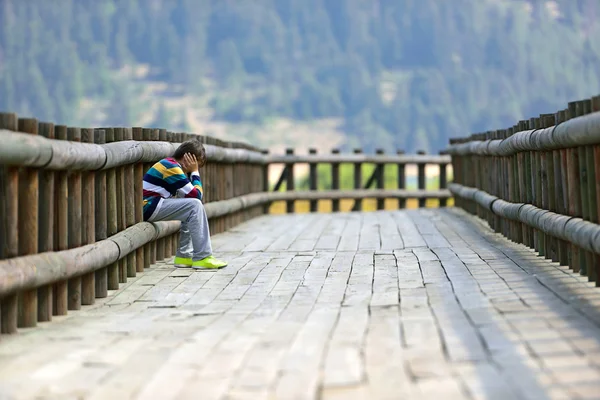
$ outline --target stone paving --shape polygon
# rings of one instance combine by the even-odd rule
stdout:
[[[584,278],[494,234],[478,220],[456,209],[387,212],[277,215],[260,217],[212,238],[215,254],[230,261],[230,266],[217,272],[174,269],[171,263],[159,263],[110,294],[108,298],[39,327],[0,338],[0,399],[469,399],[563,399],[600,398],[600,291]]]

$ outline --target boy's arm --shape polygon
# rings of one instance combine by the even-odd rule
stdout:
[[[191,185],[197,193],[190,195],[186,195],[186,197],[194,197],[198,198],[202,201],[203,193],[203,188],[200,176],[198,171],[192,171],[190,174],[190,183]]]
[[[194,171],[190,173],[190,178],[185,174],[181,168],[177,167],[177,171],[176,185],[176,197],[181,198],[196,198],[202,201],[203,195],[203,189],[201,179],[198,171]]]

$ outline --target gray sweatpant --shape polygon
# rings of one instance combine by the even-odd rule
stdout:
[[[211,255],[212,251],[208,221],[204,206],[200,200],[193,198],[169,198],[162,200],[160,205],[154,213],[148,220],[148,222],[180,220],[181,222],[179,246],[176,253],[177,257],[192,258],[194,262],[203,259]]]

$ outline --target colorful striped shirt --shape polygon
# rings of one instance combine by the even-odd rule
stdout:
[[[189,176],[185,174],[181,166],[175,159],[168,157],[154,164],[146,173],[143,178],[143,216],[145,221],[149,219],[157,209],[164,198],[196,198],[202,200],[203,192],[202,182],[197,171],[192,172]]]

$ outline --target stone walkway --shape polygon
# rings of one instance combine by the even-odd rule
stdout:
[[[216,272],[175,269],[167,262],[154,266],[102,301],[37,328],[0,338],[0,399],[442,399],[561,399],[600,398],[600,292],[587,279],[538,257],[525,247],[508,242],[462,211],[451,209],[364,213],[306,214],[260,217],[212,239],[216,254],[230,261],[230,267]]]

